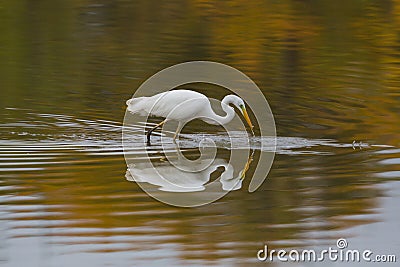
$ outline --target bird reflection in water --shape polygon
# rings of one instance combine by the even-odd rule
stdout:
[[[254,152],[250,154],[248,160],[239,172],[234,171],[239,166],[234,166],[222,158],[215,158],[210,160],[209,158],[203,158],[193,161],[188,161],[182,153],[177,149],[178,164],[185,164],[182,168],[178,167],[167,160],[163,161],[153,162],[153,165],[147,162],[129,163],[125,176],[128,181],[133,181],[139,183],[145,183],[157,186],[159,191],[172,192],[197,192],[206,190],[207,183],[211,182],[211,175],[220,167],[225,168],[220,177],[215,180],[220,182],[222,186],[222,190],[227,191],[237,190],[241,188],[242,184],[250,165],[253,160],[253,156]],[[205,168],[201,168],[204,164],[208,164]]]

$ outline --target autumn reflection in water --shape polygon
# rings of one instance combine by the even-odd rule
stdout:
[[[0,264],[9,267],[26,265],[27,261],[33,266],[133,266],[205,266],[257,265],[256,253],[265,243],[271,248],[325,248],[341,237],[347,238],[350,248],[368,249],[393,254],[399,252],[400,146],[398,138],[400,130],[400,40],[400,2],[396,0],[384,1],[285,1],[177,1],[169,2],[133,1],[35,1],[3,1],[0,5],[1,44],[0,55]],[[251,163],[244,179],[237,180],[246,163],[226,165],[231,153],[228,136],[218,127],[194,121],[185,126],[179,145],[185,157],[194,161],[199,155],[198,143],[206,136],[217,144],[217,161],[199,177],[184,176],[198,181],[193,187],[198,194],[211,180],[222,190],[225,186],[236,189],[212,204],[195,208],[177,208],[159,202],[145,194],[137,183],[125,180],[127,168],[120,143],[125,102],[144,80],[165,67],[191,60],[210,60],[230,65],[247,74],[261,88],[273,111],[277,130],[277,153],[269,177],[255,193],[246,191],[255,168]],[[149,153],[133,142],[127,153],[138,162],[129,168],[130,172],[160,193],[185,194],[189,192],[166,192],[171,188],[157,182],[151,185],[146,167],[139,164]],[[229,93],[222,88],[205,84],[192,84],[188,87],[218,100]],[[156,144],[150,152],[152,162],[163,172],[168,172],[168,163]],[[268,137],[258,136],[250,140],[256,162],[263,151],[260,144],[268,143]],[[146,126],[137,121],[130,130],[141,131]],[[241,141],[237,138],[234,149],[241,149]],[[168,154],[176,151],[171,141]],[[137,141],[145,136],[133,134]],[[157,144],[160,135],[152,137]]]

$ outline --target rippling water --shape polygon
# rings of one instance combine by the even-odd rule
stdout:
[[[98,263],[103,259],[118,264],[127,264],[131,260],[144,263],[151,259],[161,264],[165,262],[200,263],[205,262],[204,255],[212,252],[209,261],[224,264],[225,259],[244,258],[253,261],[254,251],[264,242],[277,247],[299,247],[320,244],[327,244],[350,228],[381,221],[381,209],[374,199],[385,199],[385,183],[398,180],[399,149],[389,145],[361,143],[341,143],[332,139],[311,139],[296,137],[277,137],[277,155],[271,175],[258,193],[247,195],[245,190],[233,192],[216,203],[192,210],[178,209],[156,202],[143,193],[136,184],[125,181],[125,166],[121,141],[121,123],[105,120],[80,119],[69,115],[41,114],[26,110],[7,108],[10,119],[1,125],[0,159],[1,195],[2,260],[18,264],[17,254],[22,254],[33,258],[38,262],[49,265],[63,257],[78,261],[84,260],[93,261],[94,254]],[[227,151],[228,138],[223,131],[214,133],[185,133],[178,142],[194,156],[199,140],[205,137],[213,139],[219,149]],[[255,137],[251,140],[252,148],[260,154],[260,142],[268,142],[268,138]],[[146,151],[138,147],[127,152],[139,158],[146,156]],[[143,123],[130,127],[141,133],[135,133],[137,139],[146,138],[141,134]],[[213,239],[213,231],[224,231],[225,235]],[[254,231],[268,234],[268,238],[260,238]],[[151,149],[157,150],[162,148],[154,144]],[[160,155],[154,158],[160,160],[164,157]],[[166,150],[175,148],[171,141],[171,146]]]
[[[257,261],[256,254],[266,243],[271,248],[323,249],[335,245],[338,238],[345,237],[351,249],[370,249],[377,253],[399,255],[400,147],[400,92],[399,51],[400,5],[399,1],[354,1],[338,6],[336,2],[283,1],[221,2],[196,1],[160,3],[144,1],[115,1],[111,3],[87,1],[67,2],[56,6],[53,1],[42,1],[34,5],[27,1],[8,1],[0,4],[1,24],[0,74],[2,82],[0,94],[0,266],[24,266],[28,261],[34,266],[121,266],[210,265],[214,266],[281,265]],[[151,199],[128,175],[122,147],[122,126],[125,102],[144,80],[162,68],[178,63],[198,59],[226,63],[244,72],[256,82],[267,98],[274,114],[278,134],[275,159],[268,178],[256,192],[248,193],[247,189],[259,156],[271,150],[272,137],[249,137],[254,159],[240,187],[212,204],[195,208],[176,208]],[[222,128],[195,121],[185,127],[178,143],[186,157],[199,157],[199,142],[206,137],[212,139],[217,146],[219,163],[226,161],[233,150],[240,150],[246,143],[239,131],[232,144]],[[156,166],[169,167],[159,144],[161,133],[154,133],[152,147],[142,147],[144,129],[160,121],[155,117],[148,125],[138,121],[128,127],[132,141],[126,153],[139,161],[151,151],[151,160]],[[228,91],[211,85],[192,84],[185,86],[221,100]],[[166,150],[176,152],[176,146],[167,138]],[[224,171],[217,167],[212,176],[219,176]]]

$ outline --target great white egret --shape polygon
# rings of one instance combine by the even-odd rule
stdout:
[[[134,114],[157,116],[167,118],[147,132],[147,143],[150,144],[150,136],[153,131],[164,124],[168,120],[173,120],[178,121],[178,126],[174,137],[174,141],[183,126],[187,122],[197,118],[202,120],[210,124],[223,125],[228,123],[235,117],[235,109],[228,105],[232,104],[238,108],[241,112],[253,133],[253,126],[248,115],[244,101],[236,95],[228,95],[224,97],[221,103],[221,108],[227,114],[224,116],[220,116],[215,113],[212,108],[209,100],[205,95],[195,91],[182,89],[179,89],[160,93],[149,97],[139,97],[130,99],[126,101],[128,107],[128,111]]]

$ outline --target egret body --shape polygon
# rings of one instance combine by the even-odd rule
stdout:
[[[229,123],[235,117],[235,109],[229,105],[231,104],[239,109],[252,131],[253,126],[248,115],[244,101],[236,95],[228,95],[224,97],[221,103],[221,108],[226,114],[225,116],[221,116],[215,113],[212,108],[209,99],[203,94],[190,90],[179,89],[165,92],[154,95],[155,96],[133,98],[126,101],[128,107],[128,111],[134,114],[157,116],[167,118],[147,132],[147,143],[150,144],[150,138],[151,134],[154,130],[162,125],[168,120],[173,120],[178,121],[178,127],[174,137],[174,141],[185,123],[194,119],[200,119],[210,124],[221,125]]]

